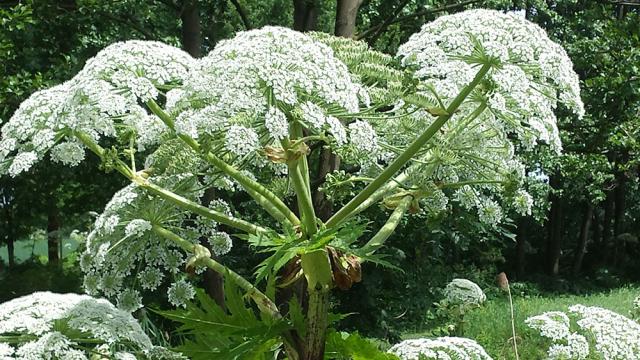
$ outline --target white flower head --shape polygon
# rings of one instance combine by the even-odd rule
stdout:
[[[277,140],[281,140],[289,136],[289,125],[285,114],[280,110],[274,107],[270,107],[265,117],[265,126],[269,132],[272,137]]]
[[[237,156],[243,156],[255,152],[260,146],[258,135],[253,129],[237,125],[233,125],[228,130],[225,137],[225,146],[228,151]]]
[[[146,220],[142,219],[134,219],[129,222],[125,228],[125,236],[134,236],[138,237],[143,235],[147,231],[151,230],[152,226],[150,222]]]
[[[168,292],[168,298],[170,303],[177,307],[186,307],[187,302],[193,299],[195,295],[195,290],[193,286],[189,283],[184,280],[178,280],[169,287]]]
[[[389,353],[393,354],[404,360],[434,359],[441,360],[463,359],[476,360],[493,360],[477,342],[471,339],[455,337],[440,337],[432,339],[424,338],[405,340],[395,345],[389,349]]]
[[[454,279],[445,287],[444,291],[445,297],[450,304],[467,305],[481,305],[486,300],[486,296],[480,287],[472,281],[465,279]]]
[[[5,358],[34,359],[87,359],[95,352],[100,352],[107,356],[114,355],[109,349],[129,350],[135,352],[154,349],[149,338],[135,319],[127,312],[120,310],[104,299],[96,299],[86,295],[68,294],[56,294],[48,292],[37,292],[32,294],[11,300],[0,305],[0,334],[35,336],[35,340],[20,344],[15,348],[11,345],[0,343],[0,357]],[[77,333],[83,333],[82,337],[78,339]],[[94,341],[83,342],[83,338]],[[59,327],[62,322],[65,326]]]
[[[51,158],[54,162],[58,162],[70,166],[76,166],[85,159],[85,151],[82,145],[74,141],[68,141],[57,145],[52,149],[51,154]]]
[[[28,171],[38,160],[38,156],[35,152],[32,151],[28,152],[22,152],[17,154],[14,158],[8,170],[10,176],[15,177],[24,172]]]

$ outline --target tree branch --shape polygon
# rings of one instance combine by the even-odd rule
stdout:
[[[369,46],[375,43],[379,37],[408,4],[412,0],[404,0],[394,11],[390,17],[389,17],[382,23],[368,40]]]
[[[446,5],[439,8],[431,9],[426,9],[420,10],[408,15],[393,18],[380,24],[372,26],[358,34],[355,39],[361,40],[369,36],[369,34],[377,32],[379,29],[388,27],[389,25],[422,16],[455,9],[468,5],[485,2],[487,0],[468,0],[460,3]]]

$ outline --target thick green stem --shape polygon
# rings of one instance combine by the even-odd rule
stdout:
[[[403,182],[407,180],[408,176],[406,173],[402,173],[397,176],[391,181],[386,184],[380,188],[358,206],[349,216],[353,216],[365,210],[377,202],[392,191],[400,187]]]
[[[316,217],[310,193],[306,184],[304,176],[301,171],[300,166],[301,168],[300,159],[297,162],[289,166],[289,175],[295,190],[297,196],[303,223],[305,228],[305,233],[308,237],[314,235],[317,231]]]
[[[251,234],[266,233],[266,229],[243,220],[230,216],[225,215],[222,213],[203,206],[154,184],[139,176],[135,176],[132,180],[147,191],[173,203],[185,209],[197,214],[214,220],[220,223],[243,231]]]
[[[282,213],[275,220],[287,219],[292,225],[297,225],[301,222],[296,216],[286,205],[283,201],[265,187],[245,175],[240,171],[215,155],[209,152],[203,152],[199,143],[192,138],[184,134],[180,134],[175,131],[175,125],[173,119],[152,100],[147,102],[148,108],[164,122],[181,140],[198,153],[203,153],[205,160],[238,182],[248,193],[251,196],[272,215],[276,212]]]
[[[282,317],[278,310],[276,305],[263,293],[252,284],[240,275],[234,272],[225,266],[208,257],[199,260],[201,264],[217,272],[230,280],[245,292],[256,304],[261,311],[275,318],[280,318]],[[151,230],[156,234],[171,241],[180,247],[185,251],[189,253],[195,253],[195,244],[181,237],[167,229],[161,226],[153,225]]]
[[[482,80],[491,68],[492,64],[485,64],[481,68],[471,83],[466,86],[451,103],[446,110],[447,114],[439,116],[422,134],[377,177],[332,217],[327,221],[326,226],[333,227],[338,225],[348,218],[357,207],[373,194],[398,172],[437,132],[451,117],[472,91]]]
[[[328,323],[329,301],[329,293],[328,289],[309,289],[309,302],[307,314],[307,324],[305,337],[303,347],[304,347],[301,359],[306,360],[314,360],[321,359],[324,353]]]
[[[372,254],[381,247],[384,243],[394,232],[412,202],[412,196],[405,196],[400,202],[394,210],[387,221],[379,231],[367,242],[363,248],[368,255]]]
[[[245,232],[252,234],[264,233],[268,230],[251,223],[208,208],[149,182],[148,180],[138,174],[133,172],[125,163],[115,158],[115,169],[124,176],[144,189],[182,208],[193,212],[202,216]],[[74,135],[86,146],[99,157],[103,160],[105,159],[105,151],[101,146],[94,142],[92,138],[86,134],[81,132],[75,132]]]
[[[298,201],[298,205],[299,209],[305,229],[305,233],[308,237],[314,235],[317,231],[316,217],[311,194],[307,160],[307,153],[302,153],[299,158],[288,162],[289,177],[294,187]],[[290,128],[292,141],[302,137],[303,133],[302,129],[299,124],[293,122]],[[283,147],[287,150],[292,149],[292,143],[285,138],[282,142]]]

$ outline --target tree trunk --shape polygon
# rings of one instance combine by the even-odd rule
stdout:
[[[547,271],[550,275],[557,276],[559,273],[559,266],[562,248],[561,249],[562,241],[562,222],[563,218],[562,199],[555,195],[553,195],[548,225],[549,229],[547,247]],[[552,185],[555,189],[557,187]]]
[[[200,19],[198,1],[196,0],[186,0],[183,5],[180,15],[182,22],[182,45],[184,50],[192,56],[197,58],[201,56],[201,34]]]
[[[589,202],[586,207],[583,219],[580,230],[580,235],[578,243],[576,250],[574,262],[573,267],[573,275],[576,276],[580,273],[584,257],[587,251],[588,237],[593,217],[594,209],[593,205]]]
[[[8,254],[8,267],[11,268],[15,266],[15,230],[13,220],[13,213],[11,207],[7,207],[6,210],[7,238],[6,238]]]
[[[525,274],[525,270],[526,266],[525,262],[526,252],[525,253],[526,245],[526,228],[527,223],[526,219],[521,219],[520,223],[518,224],[516,240],[516,274],[519,281],[523,281]]]
[[[624,253],[624,242],[621,241],[620,236],[624,231],[624,222],[626,207],[626,178],[624,174],[620,174],[617,178],[617,185],[614,191],[614,224],[613,228],[614,238],[614,245],[613,264],[616,265],[618,264],[622,254]]]
[[[352,38],[355,32],[357,16],[358,10],[363,0],[337,0],[336,18],[335,25],[335,35]]]
[[[48,258],[48,264],[59,264],[61,255],[60,238],[59,234],[60,232],[60,224],[59,211],[55,204],[50,204],[47,219],[47,236]]]
[[[293,0],[294,12],[293,17],[294,15],[293,29],[299,31],[304,32],[316,30],[319,13],[319,4],[317,0]]]
[[[600,247],[602,242],[602,234],[600,216],[599,210],[598,208],[594,208],[593,219],[593,242],[596,246]]]
[[[602,229],[602,253],[601,264],[605,265],[609,263],[611,257],[612,241],[611,242],[612,234],[612,222],[614,210],[614,199],[613,192],[609,191],[605,200],[604,205],[604,213]]]

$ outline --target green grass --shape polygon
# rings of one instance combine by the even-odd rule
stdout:
[[[520,297],[514,299],[515,320],[520,360],[537,360],[544,359],[550,343],[539,335],[535,330],[530,329],[524,324],[524,320],[529,317],[547,311],[558,310],[567,312],[569,305],[580,304],[606,308],[628,317],[631,309],[633,299],[640,294],[640,289],[635,288],[621,288],[605,293],[600,293],[584,296],[550,296]],[[511,326],[509,304],[507,296],[490,300],[481,308],[470,312],[465,319],[465,327],[464,336],[478,341],[495,360],[510,359],[515,359],[512,342]],[[404,338],[415,338],[424,336],[424,333],[407,333]]]

